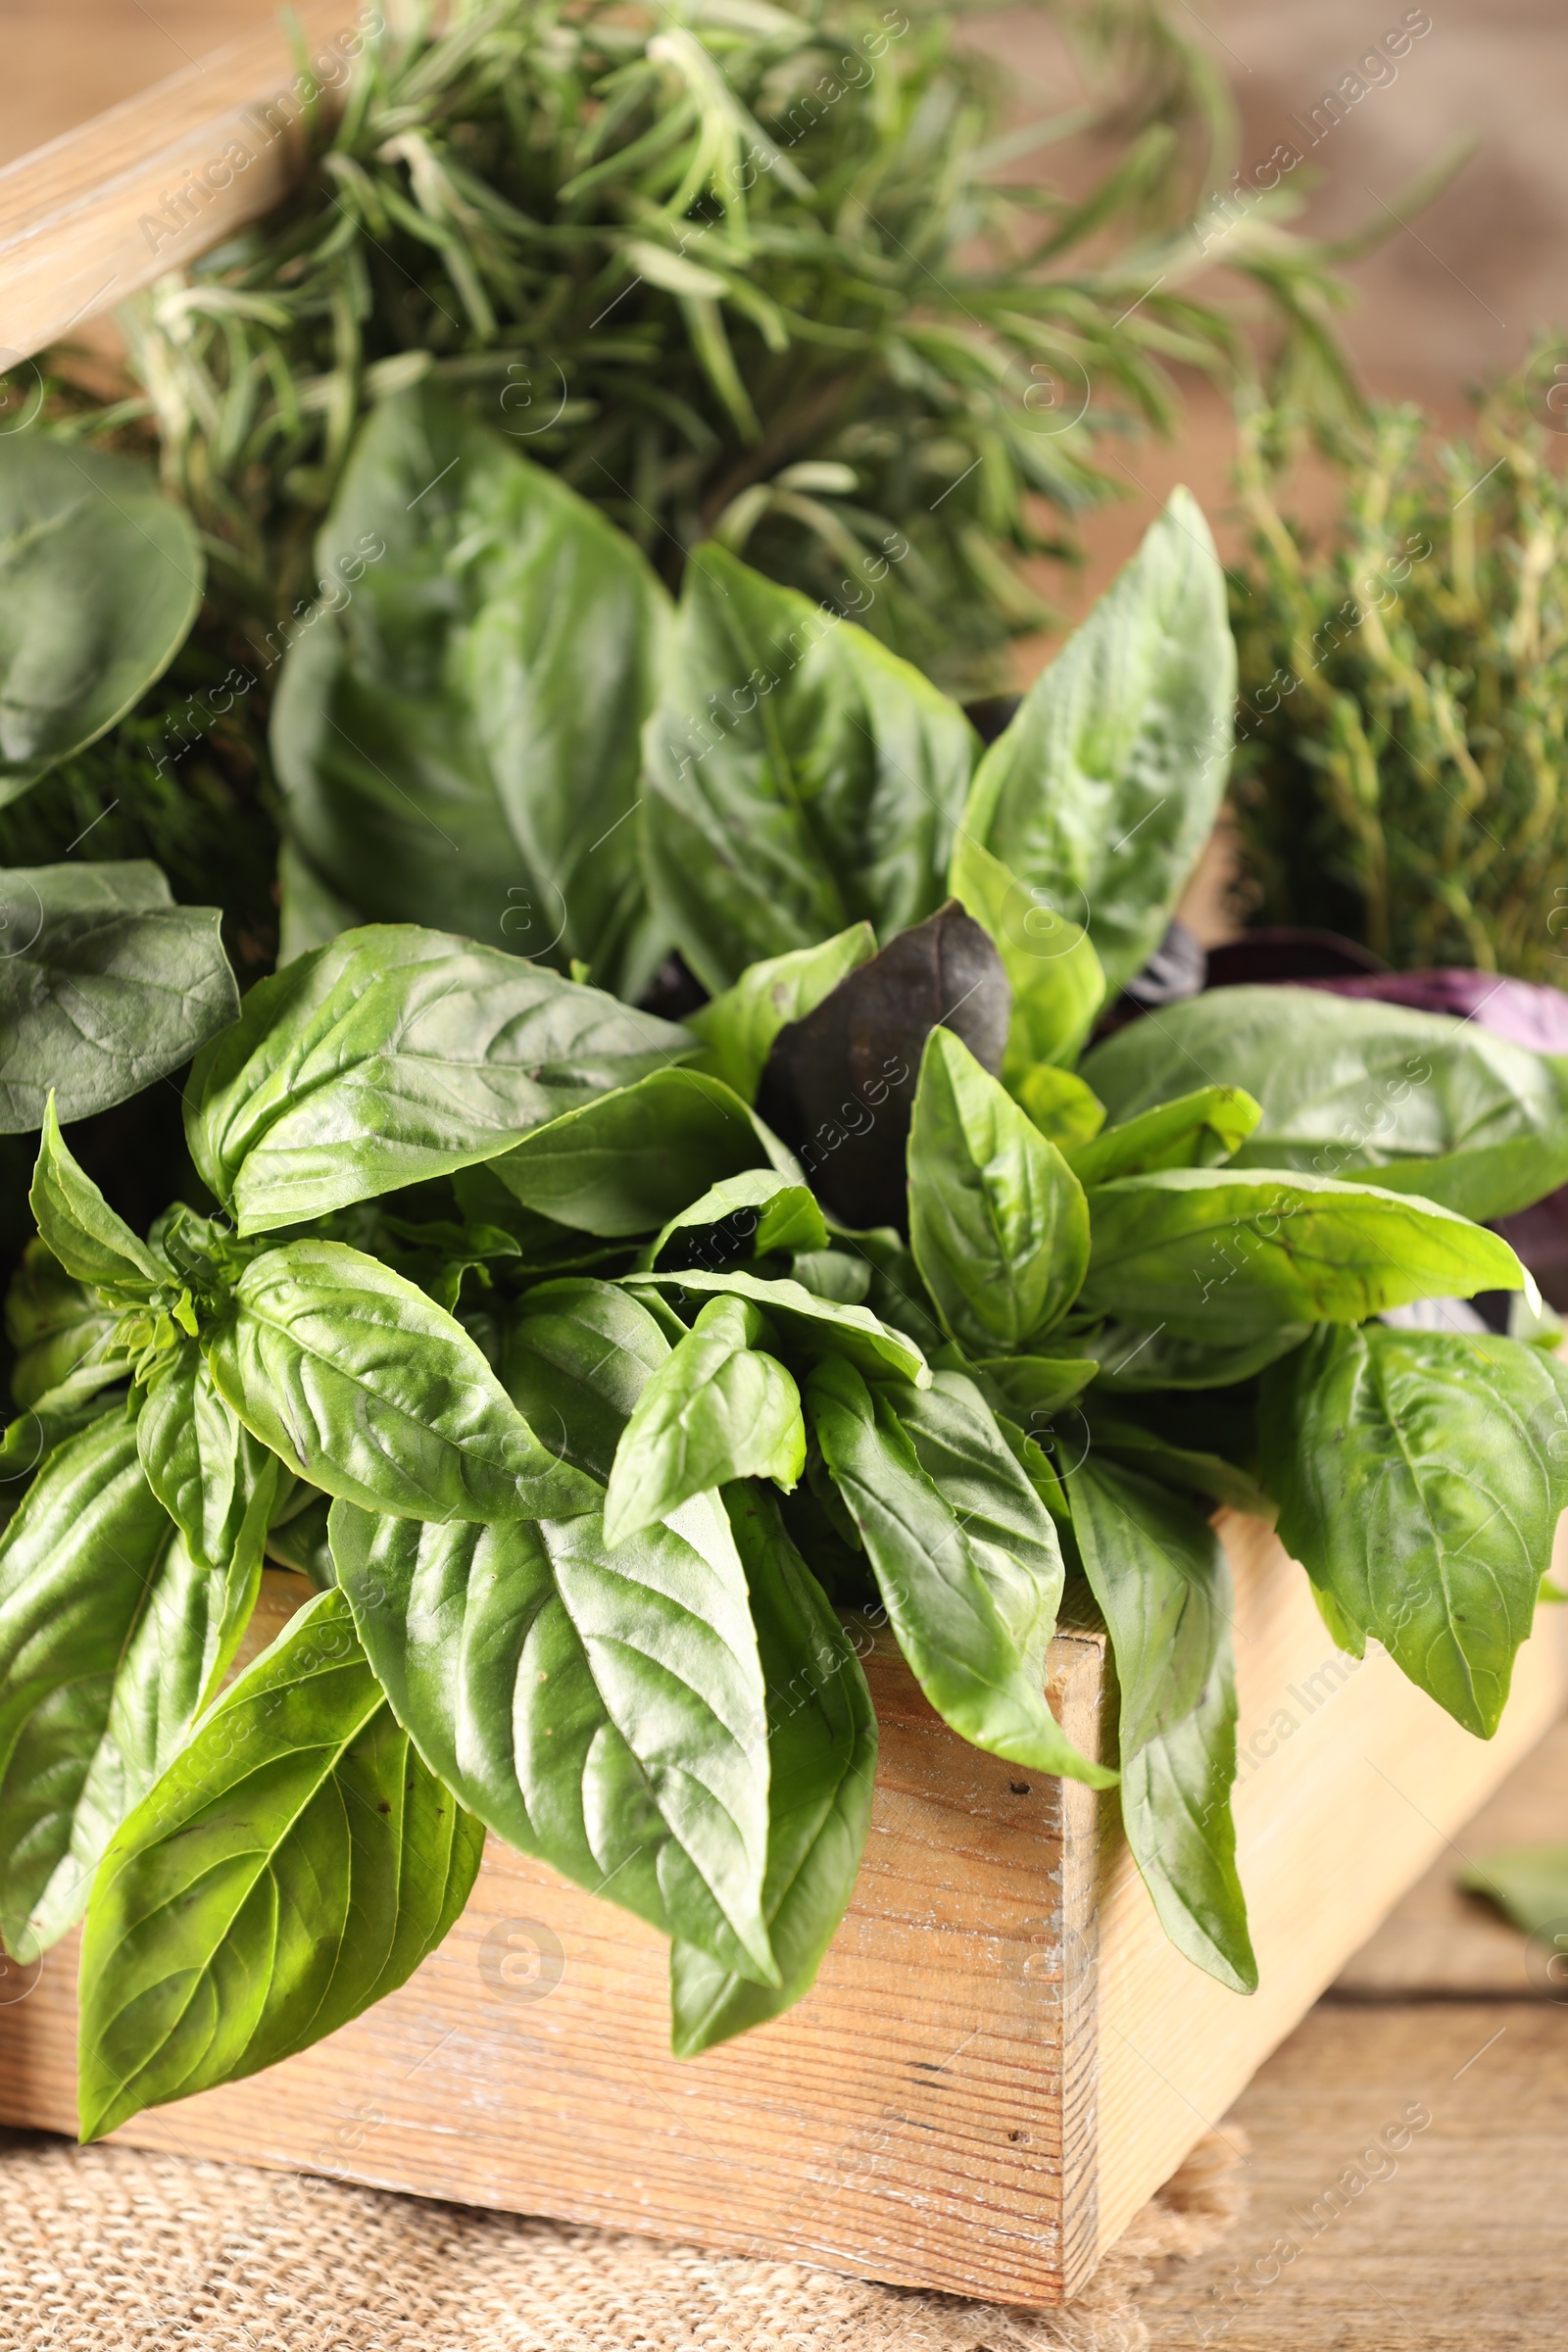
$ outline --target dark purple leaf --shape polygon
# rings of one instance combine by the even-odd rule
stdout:
[[[1358,943],[1329,930],[1296,926],[1261,926],[1208,950],[1207,988],[1241,985],[1290,983],[1352,975],[1377,975],[1386,972],[1382,959]]]
[[[763,1070],[757,1111],[801,1158],[812,1188],[830,1210],[851,1226],[906,1225],[905,1148],[925,1039],[938,1024],[953,1030],[989,1071],[999,1072],[1010,1016],[1010,989],[992,938],[953,900],[933,915],[898,936],[873,958],[846,977],[807,1017],[780,1030]]]
[[[1468,1020],[1513,1044],[1544,1053],[1568,1054],[1568,996],[1556,988],[1467,968],[1439,968],[1409,972],[1381,974],[1364,979],[1341,979],[1308,983],[1340,995],[1396,1004],[1425,1012],[1449,1014]]]

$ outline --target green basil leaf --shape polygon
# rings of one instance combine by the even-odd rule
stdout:
[[[63,1140],[52,1094],[47,1105],[29,1201],[44,1244],[70,1276],[116,1298],[141,1303],[171,1284],[171,1272],[109,1205],[98,1187],[79,1167]]]
[[[679,1320],[654,1293],[642,1299],[606,1281],[580,1276],[536,1285],[513,1309],[504,1326],[500,1372],[505,1388],[526,1420],[560,1457],[605,1486],[609,1480],[621,1435],[650,1378],[669,1359],[672,1344],[687,1336]]]
[[[1037,1066],[1073,1063],[1089,1036],[1106,994],[1105,974],[1087,931],[1056,911],[1048,889],[1023,884],[1005,863],[966,831],[959,834],[950,869],[949,888],[974,918],[985,926],[997,945],[1012,993],[1012,1010],[1002,1075],[1011,1089]]]
[[[226,1279],[233,1229],[228,1219],[220,1213],[209,1218],[176,1200],[151,1221],[146,1239],[153,1256],[180,1282],[205,1293],[222,1289]]]
[[[483,1829],[430,1774],[395,1721],[359,1645],[345,1598],[335,1591],[315,1597],[223,1695],[120,1831],[99,1871],[84,1930],[80,1969],[79,2101],[82,2138],[96,2138],[141,2110],[254,2073],[324,2037],[406,1981],[461,1914],[478,1870]]]
[[[924,1386],[931,1376],[919,1348],[903,1333],[882,1324],[868,1308],[843,1304],[813,1294],[792,1279],[769,1280],[739,1270],[712,1273],[689,1270],[625,1276],[625,1286],[641,1298],[658,1291],[674,1299],[730,1296],[762,1308],[775,1328],[785,1351],[797,1350],[806,1356],[836,1355],[854,1363],[869,1378],[897,1377]]]
[[[362,428],[318,548],[318,574],[331,588],[295,636],[281,672],[271,735],[289,832],[316,878],[373,921],[422,920],[565,968],[573,956],[590,963],[600,981],[638,994],[660,954],[638,935],[641,899],[636,821],[640,726],[653,705],[669,619],[666,598],[637,546],[565,483],[424,384],[378,405]]]
[[[745,1569],[767,1702],[770,1757],[768,1851],[761,1906],[781,1981],[775,1990],[724,1970],[698,1946],[676,1941],[671,1952],[672,2047],[676,2056],[693,2056],[783,2012],[808,1992],[852,1895],[869,1826],[878,1740],[875,1712],[857,1652],[826,1596],[786,1533],[775,1498],[754,1484],[728,1488],[723,1497]]]
[[[865,1257],[830,1248],[825,1250],[796,1250],[791,1257],[790,1277],[819,1298],[845,1304],[865,1304],[871,1289],[874,1270]]]
[[[5,1331],[15,1354],[11,1375],[11,1394],[19,1406],[28,1408],[66,1380],[112,1332],[119,1317],[99,1301],[94,1287],[68,1275],[46,1244],[37,1237],[27,1244],[5,1298]]]
[[[142,1469],[152,1491],[180,1531],[199,1566],[215,1568],[261,1554],[281,1474],[281,1463],[242,1424],[216,1388],[196,1342],[188,1340],[176,1352],[162,1358],[150,1377],[135,1424]]]
[[[1127,1839],[1165,1932],[1187,1958],[1235,1991],[1253,1991],[1258,1980],[1236,1865],[1230,1792],[1236,1770],[1236,1702],[1229,1570],[1218,1539],[1199,1510],[1141,1473],[1093,1455],[1068,1476],[1072,1523],[1090,1584],[1111,1636],[1119,1695],[1120,1802]]]
[[[141,1476],[135,1427],[122,1416],[104,1416],[54,1450],[0,1540],[0,1926],[8,1949],[19,1956],[47,1948],[80,1916],[100,1854],[124,1815],[155,1780],[225,1670],[254,1605],[261,1570],[260,1543],[217,1572],[195,1561]]]
[[[57,763],[90,743],[125,714],[172,659],[195,618],[204,583],[204,563],[195,530],[182,509],[162,495],[152,468],[118,456],[61,443],[38,431],[11,431],[0,439],[0,808],[15,800]]]
[[[1080,1755],[1050,1710],[1044,1694],[1047,1655],[1064,1572],[1054,1524],[970,1383],[952,1372],[937,1373],[929,1390],[879,1388],[874,1396],[850,1363],[828,1360],[814,1368],[806,1388],[807,1411],[831,1476],[863,1543],[896,1637],[928,1700],[954,1729],[974,1744],[1017,1763],[1103,1788],[1115,1776]]]
[[[493,1173],[524,1205],[580,1231],[612,1237],[652,1232],[722,1179],[769,1165],[799,1183],[800,1171],[727,1085],[686,1069],[664,1069],[554,1121],[492,1162]]]
[[[598,1505],[598,1493],[580,1473],[556,1458],[522,1419],[475,1345],[455,1320],[390,1268],[341,1244],[307,1240],[267,1250],[246,1266],[233,1294],[232,1310],[206,1343],[213,1385],[249,1431],[299,1476],[333,1495],[412,1518],[481,1520],[514,1514],[564,1516]]]
[[[1264,1476],[1280,1499],[1280,1538],[1359,1636],[1375,1635],[1405,1673],[1472,1733],[1490,1738],[1501,1716],[1517,1647],[1529,1635],[1541,1576],[1549,1562],[1557,1519],[1568,1497],[1568,1421],[1552,1365],[1519,1341],[1372,1326],[1324,1330],[1264,1379],[1260,1424]]]
[[[991,1402],[1026,1425],[1035,1417],[1044,1418],[1074,1401],[1100,1370],[1093,1358],[1047,1358],[1028,1354],[976,1358],[967,1368]]]
[[[456,1314],[468,1273],[481,1273],[485,1290],[491,1286],[491,1269],[502,1264],[517,1267],[523,1252],[516,1237],[495,1226],[445,1219],[406,1220],[372,1213],[362,1232],[341,1232],[332,1220],[330,1237],[347,1239],[411,1280],[438,1305]]]
[[[1515,1212],[1568,1181],[1568,1057],[1540,1054],[1489,1034],[1475,1023],[1298,988],[1258,986],[1215,990],[1131,1025],[1088,1056],[1083,1073],[1119,1120],[1168,1101],[1205,1074],[1247,1089],[1262,1105],[1261,1121],[1238,1149],[1232,1164],[1306,1169],[1333,1178],[1370,1169],[1383,1190],[1413,1192],[1482,1222]]]
[[[1320,1617],[1336,1647],[1346,1654],[1358,1660],[1365,1656],[1366,1637],[1339,1605],[1327,1586],[1312,1583],[1310,1590]]]
[[[848,973],[870,959],[878,950],[872,925],[862,921],[819,944],[749,965],[734,984],[691,1016],[689,1026],[704,1042],[705,1052],[697,1066],[725,1081],[746,1102],[755,1103],[761,1074],[779,1030],[810,1012]]]
[[[470,1222],[506,1231],[517,1245],[519,1254],[511,1271],[531,1276],[621,1270],[631,1253],[625,1244],[588,1236],[524,1207],[506,1188],[488,1164],[459,1170],[450,1181],[461,1211]]]
[[[1424,1297],[1467,1297],[1486,1289],[1535,1288],[1507,1243],[1447,1210],[1413,1197],[1313,1176],[1231,1167],[1180,1169],[1122,1179],[1097,1188],[1091,1197],[1092,1247],[1079,1305],[1085,1313],[1161,1320],[1172,1333],[1214,1347],[1266,1336],[1284,1324],[1316,1320],[1350,1322]]]
[[[533,1523],[519,1518],[484,1528],[377,1518],[340,1502],[332,1509],[331,1540],[339,1579],[377,1677],[425,1759],[499,1837],[751,1979],[778,1982],[760,1906],[767,1848],[768,1749],[762,1683],[741,1561],[716,1496],[700,1495],[663,1524],[610,1550],[598,1514]]]
[[[818,1444],[808,1435],[806,1480],[779,1505],[787,1530],[837,1609],[879,1607],[876,1584],[858,1535],[825,1466]]]
[[[234,1018],[239,1006],[235,980],[220,945],[219,909],[174,906],[162,870],[148,861],[0,869],[0,914],[8,949],[0,964],[0,1133],[24,1133],[40,1128],[51,1089],[63,1119],[74,1121],[117,1104],[174,1070]]]
[[[1258,1482],[1244,1468],[1212,1450],[1182,1446],[1159,1433],[1109,1409],[1098,1396],[1089,1406],[1087,1416],[1091,1444],[1097,1456],[1126,1465],[1164,1486],[1201,1496],[1208,1502],[1250,1515],[1272,1526],[1277,1518],[1277,1503]]]
[[[266,1534],[267,1558],[307,1577],[316,1591],[330,1590],[336,1581],[330,1550],[328,1522],[332,1498],[307,1482],[289,1479],[279,1466],[279,1489],[289,1488],[280,1511],[276,1509]]]
[[[1082,1353],[1096,1362],[1101,1389],[1105,1393],[1134,1395],[1168,1390],[1187,1392],[1228,1388],[1250,1379],[1302,1344],[1314,1327],[1308,1322],[1283,1323],[1248,1339],[1214,1346],[1183,1337],[1163,1325],[1154,1328],[1108,1320],[1084,1333],[1057,1335],[1053,1343],[1065,1353]]]
[[[894,1227],[874,1227],[849,1231],[835,1228],[833,1238],[837,1249],[850,1252],[870,1270],[863,1302],[880,1323],[908,1337],[928,1355],[939,1351],[949,1343],[909,1248]]]
[[[1062,1147],[1071,1168],[1086,1188],[1123,1177],[1176,1167],[1210,1166],[1232,1160],[1257,1125],[1262,1112],[1255,1099],[1239,1088],[1214,1086],[1190,1092],[1099,1132],[1093,1139]]]
[[[276,880],[279,912],[276,968],[281,969],[302,956],[329,944],[340,932],[364,926],[364,911],[331,889],[311,865],[296,843],[286,837],[279,844]]]
[[[1548,1983],[1560,1983],[1561,1969],[1550,1963],[1562,1951],[1561,1923],[1568,1914],[1568,1843],[1540,1843],[1492,1849],[1454,1874],[1457,1886],[1491,1899],[1522,1934],[1540,1938],[1547,1947]]]
[[[649,1267],[667,1257],[671,1268],[687,1263],[716,1267],[735,1256],[760,1256],[775,1250],[819,1252],[827,1250],[828,1234],[819,1204],[808,1188],[771,1169],[756,1169],[722,1180],[667,1222],[646,1253]]]
[[[1019,1350],[1061,1320],[1077,1294],[1089,1259],[1089,1214],[1082,1189],[1057,1151],[952,1032],[938,1027],[927,1040],[916,1095],[907,1157],[910,1241],[917,1265],[947,1328],[960,1344],[980,1354]]]
[[[12,1518],[36,1474],[43,1468],[56,1448],[106,1413],[123,1405],[125,1397],[113,1392],[128,1378],[129,1366],[122,1360],[74,1370],[57,1388],[43,1392],[6,1426],[0,1438],[0,1527]]]
[[[692,969],[716,996],[757,960],[818,945],[863,919],[885,940],[931,914],[945,897],[944,879],[969,778],[974,739],[963,714],[928,681],[860,629],[761,576],[710,542],[688,558],[678,623],[661,701],[646,730],[645,851],[653,901]]]
[[[1130,564],[1030,691],[1008,728],[980,760],[961,829],[1005,863],[1025,886],[1047,894],[1038,904],[1087,927],[1111,990],[1122,987],[1158,945],[1177,898],[1211,830],[1223,796],[1231,747],[1236,666],[1223,575],[1204,517],[1190,494],[1179,489]]]
[[[663,1519],[692,1495],[744,1478],[772,1479],[787,1493],[796,1487],[805,1465],[806,1437],[797,1383],[765,1348],[768,1334],[758,1307],[736,1298],[715,1298],[701,1310],[692,1329],[646,1385],[621,1437],[609,1483],[604,1515],[605,1541],[612,1546]]]
[[[412,924],[348,932],[251,990],[238,1023],[196,1060],[186,1098],[186,1137],[199,1171],[219,1199],[233,1208],[243,1234],[267,1231],[493,1158],[530,1131],[668,1062],[691,1047],[686,1033],[515,956]]]
[[[1007,1088],[1041,1133],[1059,1148],[1072,1165],[1076,1148],[1088,1143],[1102,1131],[1105,1117],[1104,1107],[1081,1079],[1067,1070],[1042,1063],[1020,1072]]]
[[[1528,1298],[1522,1294],[1514,1294],[1509,1304],[1508,1336],[1556,1356],[1568,1335],[1568,1321],[1542,1298]]]
[[[1038,1437],[992,1405],[998,1430],[1058,1532],[1059,1541],[1064,1530],[1070,1543],[1071,1517],[1065,1489],[1054,1458],[1045,1449],[1040,1438],[1050,1441],[1054,1436],[1048,1418]],[[982,1395],[986,1395],[986,1383],[978,1382]]]

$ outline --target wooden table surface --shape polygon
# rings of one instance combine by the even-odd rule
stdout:
[[[1510,2000],[1320,2004],[1255,2081],[1221,2128],[1244,2130],[1251,2143],[1250,2209],[1220,2250],[1189,2265],[1143,2299],[1153,2345],[1170,2352],[1224,2345],[1226,2352],[1504,2352],[1561,2342],[1568,2312],[1568,2253],[1562,2222],[1568,2181],[1568,2013],[1547,2001]]]
[[[1219,2125],[1249,2151],[1250,2210],[1221,2249],[1176,2272],[1145,2298],[1152,2344],[1164,2352],[1222,2346],[1229,2352],[1505,2352],[1562,2341],[1568,2315],[1568,2003],[1546,1997],[1525,1939],[1453,1884],[1456,1870],[1502,1845],[1568,1837],[1568,1718],[1518,1770],[1362,1951]]]

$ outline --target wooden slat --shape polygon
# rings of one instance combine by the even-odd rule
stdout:
[[[194,258],[273,208],[299,172],[302,156],[296,64],[279,24],[256,29],[0,172],[0,360],[25,357]],[[300,0],[298,12],[321,87],[342,86],[363,21],[356,0]]]

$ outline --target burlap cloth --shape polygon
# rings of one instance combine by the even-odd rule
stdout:
[[[800,2264],[740,2259],[601,2230],[438,2204],[322,2179],[0,2132],[0,2347],[106,2352],[1139,2352],[1150,2340],[1135,2300],[1159,2266],[1212,2246],[1240,2213],[1245,2197],[1233,2130],[1229,2146],[1211,2134],[1129,2229],[1080,2299],[1057,2313],[1038,2314],[871,2284]]]

